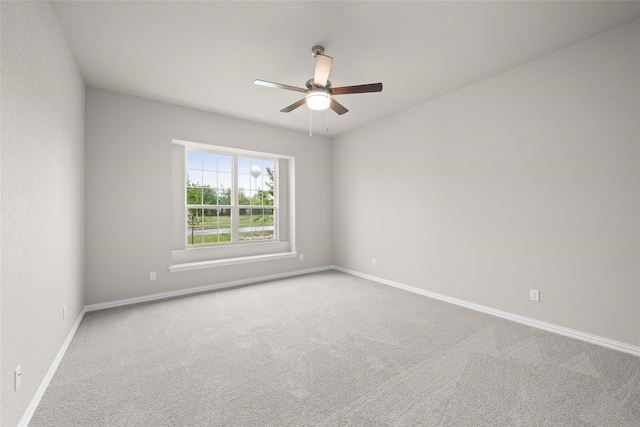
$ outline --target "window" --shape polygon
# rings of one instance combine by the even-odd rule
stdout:
[[[277,235],[275,228],[277,209],[275,186],[276,180],[276,164],[275,159],[248,157],[238,155],[186,149],[186,214],[187,245],[224,244],[275,240]]]
[[[172,196],[171,265],[169,269],[173,272],[249,262],[295,257],[295,158],[291,156],[177,140],[172,140]]]

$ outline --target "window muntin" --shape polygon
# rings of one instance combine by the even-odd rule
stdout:
[[[276,195],[276,159],[243,156],[233,153],[219,153],[199,150],[187,149],[186,154],[186,235],[187,247],[277,240],[276,225],[277,210]]]

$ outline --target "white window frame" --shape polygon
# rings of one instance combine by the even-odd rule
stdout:
[[[228,265],[293,257],[297,256],[295,249],[295,158],[291,156],[178,140],[173,140],[172,153],[173,223],[172,242],[172,260],[169,270],[173,272]],[[237,188],[237,157],[261,158],[274,161],[275,172],[274,195],[274,239],[254,241],[242,241],[208,244],[187,245],[186,161],[186,150],[204,151],[219,154],[232,155],[234,160],[232,176],[233,188]],[[250,208],[250,206],[237,206],[236,192],[232,190],[232,203],[237,211],[231,213],[239,225],[239,209]],[[238,236],[238,230],[232,230],[232,235]]]
[[[224,151],[191,147],[186,147],[185,152],[185,162],[188,160],[186,154],[190,151],[195,152],[216,154],[231,157],[231,189],[230,205],[189,205],[185,196],[185,211],[187,218],[189,209],[229,209],[231,212],[231,242],[223,242],[196,244],[186,245],[189,249],[209,246],[241,244],[255,244],[279,241],[279,168],[279,157],[271,155],[262,154],[258,155],[251,155],[229,151]],[[274,205],[239,205],[239,197],[240,189],[238,181],[239,173],[239,157],[251,159],[272,161],[274,164],[273,170],[274,180],[273,184],[274,188]],[[240,209],[268,209],[273,210],[274,224],[273,238],[255,241],[247,240],[246,241],[240,240]],[[185,173],[184,177],[185,191],[189,191],[186,185],[188,173],[188,166],[185,166]],[[185,238],[188,238],[188,232],[189,228],[187,219],[185,221]]]

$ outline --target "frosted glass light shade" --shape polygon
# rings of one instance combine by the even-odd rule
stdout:
[[[331,96],[328,92],[324,91],[311,91],[306,95],[305,100],[308,107],[313,110],[324,110],[330,107],[331,100]]]

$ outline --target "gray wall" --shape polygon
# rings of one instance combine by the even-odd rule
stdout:
[[[87,87],[86,113],[86,303],[91,304],[221,283],[330,265],[331,259],[331,144],[329,139],[281,129],[215,114]],[[304,255],[304,261],[295,258],[180,272],[170,272],[172,241],[172,178],[171,167],[172,139],[182,140],[294,156],[296,165],[296,249]],[[150,271],[157,271],[157,280],[149,281]]]
[[[48,2],[3,2],[1,6],[2,121],[1,150],[1,274],[1,352],[0,383],[2,427],[16,425],[31,400],[84,305],[83,286],[83,199],[84,87],[74,61]],[[13,392],[13,371],[18,365],[22,366],[22,387]],[[63,321],[62,306],[67,305],[67,318]]]
[[[336,138],[333,143],[334,193],[334,263],[342,267],[486,306],[631,344],[640,345],[639,203],[640,21],[636,21],[548,56]],[[541,290],[541,302],[528,301],[530,288]],[[377,266],[372,266],[371,257],[377,257]]]
[[[0,425],[16,425],[84,305],[329,265],[337,265],[476,303],[640,346],[640,128],[639,21],[627,25],[510,71],[339,137],[333,141],[214,114],[91,88],[86,91],[48,2],[2,2],[2,144],[0,153],[1,275]],[[305,260],[291,259],[174,273],[166,270],[171,261],[171,142],[173,138],[295,156],[296,162],[297,251],[305,253]],[[14,393],[12,372],[22,364],[24,385]],[[528,301],[529,288],[541,290],[541,303]],[[158,280],[149,281],[149,271],[157,271]],[[62,306],[67,305],[67,319],[62,321]]]

